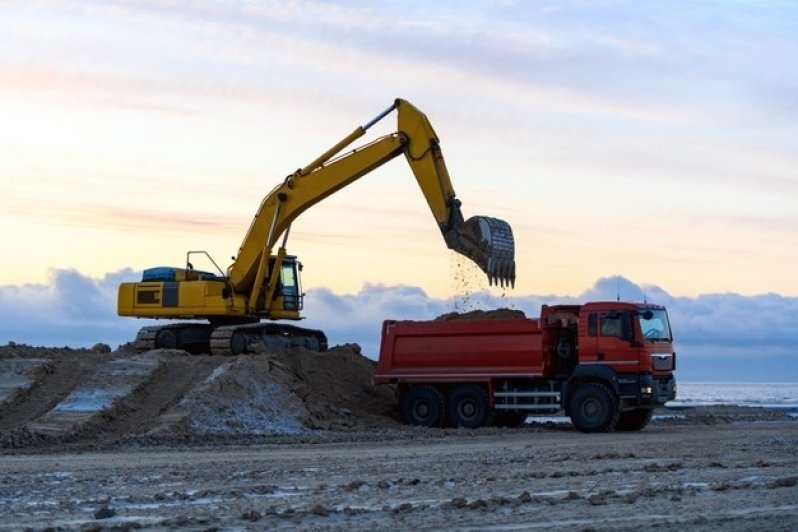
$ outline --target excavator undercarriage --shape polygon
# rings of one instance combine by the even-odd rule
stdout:
[[[321,331],[277,323],[263,323],[258,322],[236,325],[214,326],[208,323],[180,323],[161,326],[150,326],[140,329],[133,343],[133,348],[141,352],[156,349],[179,349],[194,354],[206,354],[227,356],[263,352],[276,349],[287,349],[302,348],[312,351],[322,352],[328,348],[327,336]]]

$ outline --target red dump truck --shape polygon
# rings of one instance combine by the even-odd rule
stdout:
[[[375,384],[395,384],[403,421],[412,425],[477,427],[489,424],[506,426],[521,425],[529,415],[551,415],[563,410],[579,431],[642,430],[650,421],[653,409],[676,397],[675,356],[671,329],[666,309],[660,305],[626,302],[593,302],[580,305],[543,305],[540,318],[421,321],[384,321],[380,354],[374,377]]]

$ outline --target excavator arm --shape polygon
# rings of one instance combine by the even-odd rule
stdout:
[[[307,209],[368,173],[399,155],[404,153],[448,247],[474,261],[487,275],[491,284],[511,285],[515,282],[514,243],[511,227],[503,220],[481,216],[464,219],[448,174],[437,136],[426,116],[405,100],[397,99],[394,104],[368,123],[359,127],[311,163],[290,175],[264,198],[234,261],[228,270],[229,283],[234,292],[248,294],[248,306],[251,312],[261,310],[273,293],[291,223]],[[338,153],[365,134],[367,130],[395,109],[398,115],[398,131],[336,157]],[[269,261],[281,236],[284,242],[278,251],[278,260]]]
[[[409,142],[404,153],[444,237],[447,247],[471,259],[486,273],[491,284],[515,285],[514,241],[511,228],[507,222],[492,217],[474,216],[465,221],[460,208],[461,204],[456,197],[440,147],[439,140],[426,115],[404,100],[396,100],[395,105],[398,110],[398,129],[407,135]]]

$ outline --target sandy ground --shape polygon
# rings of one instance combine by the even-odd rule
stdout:
[[[794,421],[675,426],[655,423],[641,433],[586,435],[564,428],[531,427],[469,431],[410,431],[359,437],[352,442],[234,446],[137,447],[97,452],[58,451],[6,454],[1,461],[0,510],[3,529],[58,527],[96,530],[123,527],[235,528],[346,529],[428,528],[630,530],[655,527],[667,530],[794,530],[798,528],[798,427]]]
[[[382,529],[386,528],[636,530],[643,528],[703,530],[798,530],[798,421],[787,414],[763,409],[722,407],[659,412],[652,424],[640,433],[581,434],[566,423],[532,422],[518,429],[419,429],[399,425],[392,390],[369,383],[374,364],[353,345],[339,346],[322,355],[303,352],[269,353],[232,359],[159,351],[137,354],[124,350],[72,350],[8,345],[0,349],[0,529],[108,530],[137,528],[188,529]]]

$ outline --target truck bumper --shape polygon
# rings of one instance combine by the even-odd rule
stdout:
[[[641,374],[631,378],[627,377],[618,379],[619,387],[619,393],[622,403],[622,409],[630,409],[642,407],[652,407],[661,406],[667,402],[674,399],[676,395],[676,384],[673,376],[665,379],[652,377],[650,374]]]
[[[649,374],[642,374],[639,379],[639,390],[640,404],[647,406],[658,406],[662,405],[668,401],[675,399],[676,395],[676,384],[674,376],[666,379],[655,379]]]

